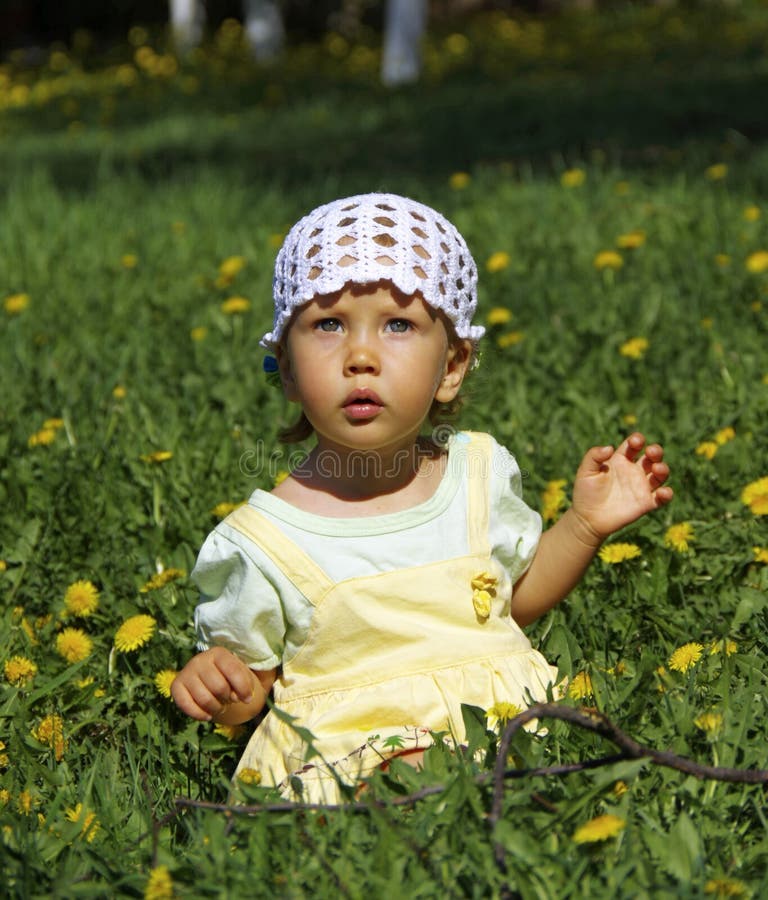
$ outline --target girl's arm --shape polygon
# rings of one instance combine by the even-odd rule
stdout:
[[[650,511],[666,504],[672,499],[673,490],[663,485],[669,474],[669,467],[663,460],[663,448],[657,444],[648,445],[643,452],[645,437],[636,431],[614,451],[613,446],[595,447],[588,451],[578,469],[574,483],[572,506],[542,537],[531,566],[515,585],[511,606],[511,615],[522,626],[529,624],[563,599],[580,580],[603,540],[611,534]]]
[[[276,676],[276,669],[257,671],[251,669],[230,651],[222,647],[214,647],[193,657],[176,677],[171,686],[171,691],[174,701],[181,710],[193,718],[203,721],[214,721],[221,724],[236,725],[254,718],[263,708]]]

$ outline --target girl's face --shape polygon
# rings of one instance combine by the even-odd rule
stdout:
[[[293,318],[284,343],[277,351],[281,375],[287,399],[299,402],[317,435],[319,446],[392,451],[410,447],[415,441],[434,401],[449,402],[457,395],[469,363],[471,346],[468,341],[451,342],[442,317],[418,296],[408,297],[382,283],[366,286],[358,286],[328,297],[319,297],[302,307]]]

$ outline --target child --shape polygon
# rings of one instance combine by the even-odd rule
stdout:
[[[275,323],[261,343],[274,351],[285,396],[302,407],[301,419],[290,432],[294,440],[315,433],[316,444],[306,460],[270,493],[258,490],[210,534],[193,572],[204,598],[195,613],[200,652],[190,660],[171,686],[176,705],[193,718],[237,725],[259,715],[271,690],[275,707],[255,730],[238,767],[259,770],[264,784],[278,785],[286,795],[320,803],[340,799],[339,783],[353,785],[393,756],[419,755],[442,732],[458,743],[465,739],[461,703],[487,709],[502,701],[522,706],[545,697],[557,674],[520,630],[559,602],[578,582],[604,538],[673,498],[662,448],[635,432],[617,448],[598,446],[588,450],[575,476],[572,507],[541,536],[541,518],[521,500],[521,474],[512,456],[487,434],[454,433],[445,445],[423,436],[424,426],[454,406],[483,328],[470,323],[476,307],[476,268],[463,238],[445,218],[422,204],[391,194],[368,194],[331,202],[300,220],[289,233],[275,263]],[[297,727],[313,733],[314,756]]]

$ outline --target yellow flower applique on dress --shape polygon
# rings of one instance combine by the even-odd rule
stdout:
[[[480,620],[485,621],[490,617],[492,600],[496,594],[496,587],[499,579],[486,572],[480,572],[472,579],[471,584],[473,591],[472,603],[476,614]]]

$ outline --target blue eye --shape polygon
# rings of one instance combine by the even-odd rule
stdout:
[[[315,328],[325,332],[334,332],[341,329],[341,324],[339,320],[335,318],[325,318],[316,323]]]
[[[408,320],[402,319],[392,319],[387,322],[387,328],[394,333],[404,333],[411,329],[411,324]]]

